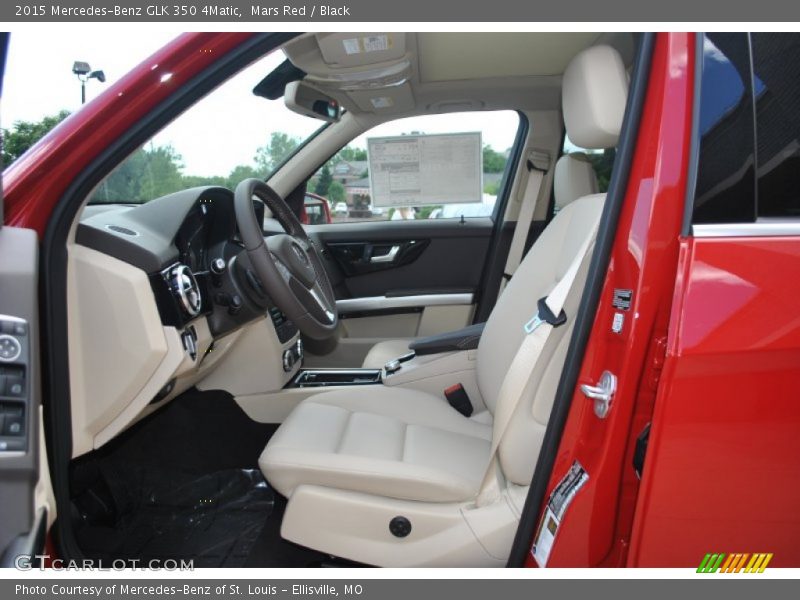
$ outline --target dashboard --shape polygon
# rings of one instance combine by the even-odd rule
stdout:
[[[81,455],[108,442],[136,420],[165,404],[177,395],[219,373],[224,383],[216,385],[226,388],[243,373],[262,390],[279,390],[291,380],[303,360],[297,327],[281,313],[255,275],[237,229],[232,191],[221,187],[202,187],[182,191],[139,205],[87,205],[78,222],[74,244],[69,247],[67,308],[70,322],[70,352],[81,358],[70,362],[70,383],[76,408],[72,422],[73,456]],[[253,207],[262,223],[266,207],[258,200]]]
[[[265,314],[273,315],[276,308],[252,269],[237,230],[232,191],[221,187],[201,187],[182,191],[137,206],[88,207],[79,224],[76,239],[79,244],[97,250],[141,269],[148,274],[163,325],[184,328],[194,319],[205,316],[212,334],[218,338]],[[255,215],[263,222],[265,207],[261,201],[254,200]]]

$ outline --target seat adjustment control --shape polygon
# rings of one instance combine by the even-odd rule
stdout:
[[[2,334],[0,337],[0,361],[7,362],[15,361],[20,356],[22,349],[20,342],[16,338],[6,334]]]
[[[396,516],[389,522],[389,531],[396,537],[403,538],[409,535],[412,529],[411,523],[405,516]]]

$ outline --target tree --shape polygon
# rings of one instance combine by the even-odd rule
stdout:
[[[229,187],[228,178],[223,176],[208,176],[182,175],[182,182],[184,189],[188,188],[204,186],[216,186]]]
[[[268,145],[258,148],[255,158],[257,169],[264,179],[281,163],[296,150],[300,143],[300,139],[281,132],[272,132]]]
[[[39,121],[26,121],[20,120],[15,122],[10,129],[2,128],[2,166],[8,166],[69,115],[69,111],[63,110],[54,115],[46,116]]]
[[[367,153],[366,149],[356,148],[348,145],[344,147],[333,157],[332,162],[335,164],[344,161],[350,162],[355,161],[367,161]]]
[[[616,154],[616,148],[605,149],[602,153],[587,153],[588,158],[592,164],[597,175],[599,191],[603,193],[607,191]]]
[[[321,170],[315,189],[315,193],[323,197],[327,197],[333,181],[331,170],[327,162]]]
[[[489,145],[485,144],[483,148],[483,171],[487,173],[500,173],[504,172],[507,159],[504,155],[496,151]]]
[[[153,146],[145,152],[147,160],[145,166],[141,184],[141,199],[146,200],[155,198],[184,189],[182,174],[182,168],[181,157],[171,145],[165,146]]]
[[[243,180],[251,178],[256,178],[263,179],[264,175],[260,174],[255,168],[249,165],[237,165],[231,172],[227,178],[226,186],[233,190]]]
[[[186,185],[182,172],[181,156],[170,146],[152,146],[148,149],[139,149],[115,169],[98,187],[90,202],[101,203],[128,202],[132,203],[145,202],[161,196],[181,190],[194,184]]]
[[[331,203],[346,202],[346,191],[344,185],[337,181],[333,181],[330,185],[328,190],[327,197]]]
[[[494,182],[486,183],[484,186],[483,192],[493,196],[497,196],[499,192],[500,185],[500,181],[492,181]]]

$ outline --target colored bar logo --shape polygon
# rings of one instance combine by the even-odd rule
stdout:
[[[735,553],[731,554],[719,553],[709,553],[705,555],[696,571],[698,573],[737,573],[741,572],[746,573],[763,573],[773,556],[773,553]]]

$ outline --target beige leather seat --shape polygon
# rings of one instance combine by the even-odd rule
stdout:
[[[556,212],[571,202],[581,197],[598,193],[598,184],[596,174],[586,154],[582,153],[564,154],[556,163],[554,177],[554,195]],[[408,339],[393,339],[383,341],[376,344],[371,348],[362,364],[363,368],[379,369],[383,367],[388,361],[406,354],[410,351],[409,346],[412,340]]]
[[[489,462],[493,418],[504,376],[524,337],[523,324],[535,313],[537,299],[547,295],[566,272],[579,249],[597,227],[605,195],[597,194],[591,166],[584,157],[571,156],[560,159],[555,176],[556,198],[560,210],[525,257],[487,321],[477,352],[475,375],[486,410],[467,418],[451,408],[444,398],[413,390],[377,386],[326,392],[308,398],[297,406],[271,439],[258,461],[267,480],[289,499],[281,534],[292,541],[340,556],[379,565],[501,565],[508,552],[541,445],[567,349],[573,320],[553,330],[499,446],[498,462],[503,479],[503,500],[486,507],[476,507],[475,499]],[[574,58],[563,78],[564,119],[571,140],[585,148],[614,146],[621,126],[627,92],[627,77],[620,56],[610,47],[597,45]],[[411,534],[401,538],[391,532],[391,521],[400,514],[411,523]],[[574,316],[580,298],[574,293],[563,308],[569,317]],[[575,283],[581,290],[586,269],[584,264]]]

